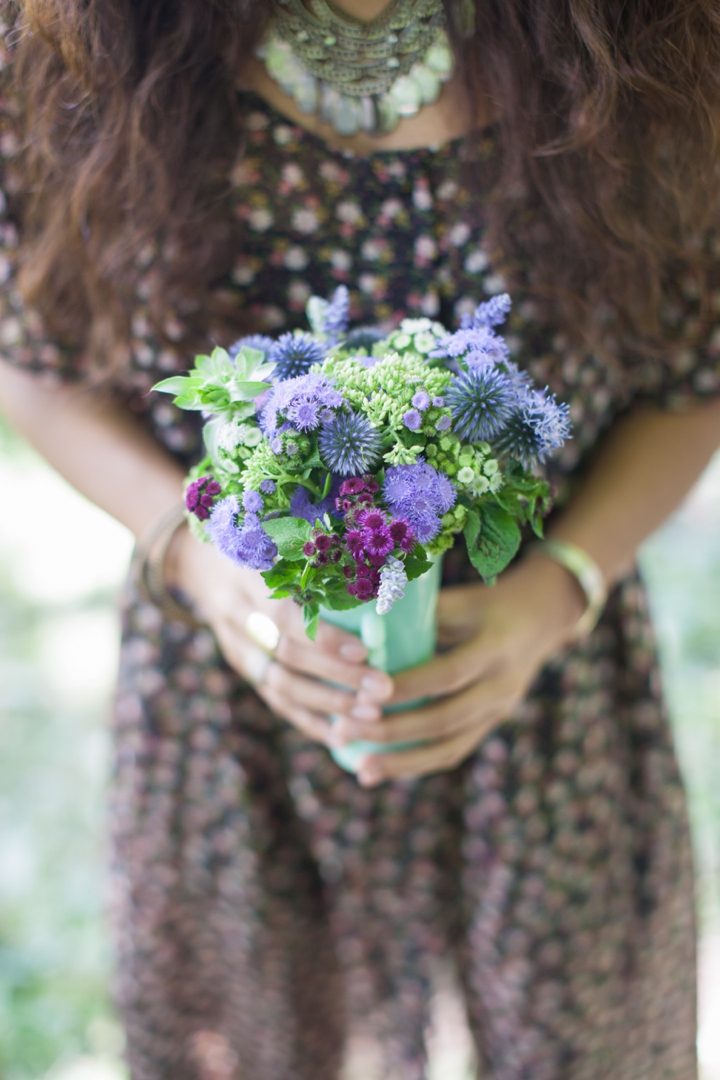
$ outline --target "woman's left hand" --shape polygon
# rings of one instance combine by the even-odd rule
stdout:
[[[395,691],[389,706],[424,698],[434,699],[431,703],[366,723],[343,717],[335,731],[348,741],[359,739],[387,743],[423,740],[428,744],[411,750],[367,755],[359,766],[358,779],[366,787],[393,778],[408,778],[450,769],[460,764],[497,724],[508,718],[521,702],[545,661],[569,640],[586,604],[581,589],[567,570],[546,558],[533,556],[505,573],[493,588],[479,584],[452,587],[441,592],[438,613],[440,644],[454,646],[425,665],[394,675]]]

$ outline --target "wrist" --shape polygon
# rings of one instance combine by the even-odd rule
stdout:
[[[541,615],[541,634],[543,649],[547,655],[570,642],[574,637],[576,628],[587,607],[587,599],[576,577],[566,568],[538,551],[521,563],[518,569],[524,571],[528,579],[528,586],[532,591],[534,609]]]

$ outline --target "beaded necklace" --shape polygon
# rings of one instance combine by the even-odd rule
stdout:
[[[312,11],[300,0],[276,0],[273,24],[258,52],[269,74],[306,114],[317,114],[343,136],[351,136],[362,130],[374,135],[392,132],[402,118],[414,116],[423,106],[437,101],[442,85],[453,73],[453,59],[445,32],[442,0],[395,0],[372,22],[362,22],[339,10],[330,0],[312,0]]]

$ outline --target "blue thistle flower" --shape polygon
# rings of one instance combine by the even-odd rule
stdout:
[[[278,381],[283,381],[306,374],[312,365],[323,362],[326,355],[325,351],[318,341],[309,333],[294,334],[286,332],[273,345],[268,356],[268,361],[275,364],[274,378]]]
[[[568,404],[557,404],[554,395],[548,395],[546,391],[527,391],[521,406],[509,419],[505,427],[495,439],[493,445],[497,453],[518,459],[525,469],[529,469],[536,461],[543,462],[570,437],[571,427]]]
[[[332,423],[323,428],[318,440],[320,456],[327,467],[333,472],[341,476],[360,475],[369,471],[379,458],[382,447],[381,435],[364,415],[351,412],[338,414]]]
[[[228,347],[228,353],[231,359],[235,361],[235,358],[243,347],[250,348],[262,352],[266,358],[275,343],[272,338],[261,334],[253,334],[241,338]]]
[[[454,431],[464,439],[470,442],[488,441],[500,432],[517,407],[517,397],[512,385],[506,376],[494,367],[474,367],[454,378],[445,395],[447,404],[452,410]]]

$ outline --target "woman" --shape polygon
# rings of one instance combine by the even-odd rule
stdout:
[[[498,1080],[631,1080],[695,1076],[693,891],[684,802],[661,698],[645,596],[633,566],[636,548],[682,499],[720,442],[712,228],[716,211],[720,36],[713,2],[457,1],[335,0],[331,6],[277,0],[114,0],[24,0],[8,40],[3,114],[7,193],[1,406],[61,473],[133,531],[164,581],[150,598],[129,583],[117,711],[113,807],[118,998],[133,1080],[335,1078],[355,1036],[378,1046],[378,1075],[414,1080],[424,1075],[423,1029],[436,964],[454,958],[484,1074]],[[588,603],[575,575],[545,552],[520,558],[492,590],[481,586],[459,549],[447,555],[439,621],[447,650],[423,668],[391,678],[369,668],[358,641],[327,626],[308,643],[293,607],[266,601],[261,582],[176,527],[182,476],[199,449],[198,426],[148,389],[209,341],[302,326],[305,299],[348,281],[356,323],[394,323],[406,314],[433,315],[448,324],[506,285],[515,300],[509,328],[517,361],[571,405],[575,439],[550,468],[557,503],[548,531],[600,569],[611,594],[596,630],[579,640],[575,629]],[[373,32],[383,63],[404,71],[435,43],[443,13],[456,64],[436,103],[411,102],[398,120],[373,101],[362,115],[343,103],[344,76]],[[426,739],[423,749],[365,758],[357,779],[336,768],[326,747],[357,737]],[[281,86],[254,49],[267,33],[279,35],[294,65]],[[270,661],[247,634],[248,614],[270,612],[282,634]],[[325,63],[331,108],[304,97],[316,63]],[[423,697],[431,701],[392,718],[381,707]]]

